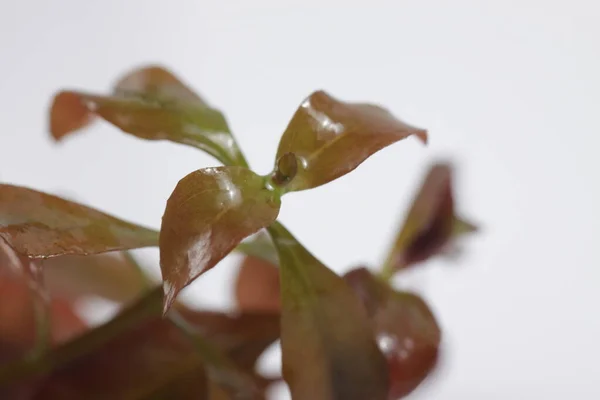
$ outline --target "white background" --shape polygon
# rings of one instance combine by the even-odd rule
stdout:
[[[413,399],[600,399],[599,356],[600,255],[594,248],[600,233],[598,217],[598,150],[600,91],[600,11],[597,1],[402,0],[385,2],[319,1],[157,1],[3,0],[0,4],[0,180],[66,194],[106,211],[158,229],[166,198],[180,177],[195,169],[216,164],[211,158],[189,148],[164,142],[146,142],[124,135],[105,123],[57,145],[48,138],[46,112],[52,92],[64,87],[107,91],[119,74],[139,65],[158,62],[173,69],[217,107],[225,111],[254,169],[263,174],[270,170],[279,136],[302,99],[319,87],[342,99],[381,103],[407,121],[430,130],[430,146],[424,147],[411,138],[376,154],[353,173],[325,187],[286,196],[280,219],[325,263],[340,272],[359,262],[381,262],[387,245],[429,163],[442,157],[456,161],[456,191],[459,210],[482,225],[482,234],[464,242],[465,254],[458,264],[437,258],[397,283],[420,291],[431,303],[444,329],[447,353],[440,374],[414,395]],[[228,259],[189,288],[185,295],[222,308],[232,304],[227,294],[235,260]]]

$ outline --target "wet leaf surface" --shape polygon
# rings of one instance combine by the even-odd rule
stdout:
[[[250,256],[245,256],[240,264],[238,273],[235,283],[235,297],[238,309],[248,311],[270,311],[277,312],[281,309],[279,272],[278,267],[262,259]]]
[[[128,73],[119,80],[112,95],[104,96],[68,90],[61,91],[54,97],[50,112],[50,130],[53,137],[58,140],[85,127],[96,117],[101,118],[125,132],[145,140],[167,140],[195,147],[205,151],[227,165],[248,166],[231,133],[226,120],[221,112],[212,108],[168,70],[158,66],[150,66],[137,69]]]
[[[380,348],[387,358],[390,384],[388,399],[393,400],[402,398],[417,388],[433,371],[437,363],[441,338],[440,329],[434,316],[427,304],[418,296],[410,292],[395,291],[375,277],[365,268],[358,268],[347,273],[344,277],[363,302],[372,322],[373,332],[376,337]]]
[[[169,198],[163,218],[160,236],[160,260],[165,292],[165,311],[169,308],[179,292],[200,275],[214,266],[238,245],[242,240],[269,225],[277,218],[280,205],[280,198],[265,187],[263,178],[244,168],[238,167],[220,167],[216,168],[205,168],[191,173],[181,180]]]
[[[357,167],[372,154],[391,144],[415,134],[421,141],[426,142],[427,138],[426,131],[411,126],[397,119],[386,110],[378,106],[369,104],[343,102],[322,91],[317,91],[304,100],[294,115],[281,138],[276,158],[278,160],[288,153],[294,153],[298,161],[297,170],[294,177],[285,188],[290,191],[307,189],[317,187],[348,173]],[[290,171],[290,166],[286,164],[286,169]]]
[[[461,235],[475,231],[476,227],[456,215],[452,185],[452,170],[450,164],[438,163],[432,166],[426,176],[419,191],[415,197],[402,226],[394,242],[385,265],[389,274],[412,265],[426,260],[444,250],[451,240]]]
[[[282,349],[283,376],[289,386],[294,399],[338,399],[342,400],[386,399],[388,391],[386,362],[373,337],[371,326],[363,307],[358,298],[344,281],[315,258],[280,224],[276,223],[268,229],[279,252],[282,293],[281,345]]]
[[[19,254],[31,258],[45,258],[65,254],[80,255],[95,254],[111,251],[156,246],[158,241],[157,232],[116,218],[91,208],[44,193],[23,187],[0,184],[0,237]]]

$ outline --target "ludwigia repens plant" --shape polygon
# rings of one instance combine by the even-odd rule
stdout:
[[[159,233],[80,204],[29,188],[5,184],[0,185],[1,304],[0,309],[0,399],[262,399],[270,385],[283,379],[295,400],[371,400],[400,399],[413,391],[435,368],[441,341],[440,329],[426,302],[416,294],[393,289],[390,279],[397,273],[447,250],[459,236],[476,228],[454,212],[451,165],[441,162],[431,166],[382,267],[356,267],[340,277],[301,244],[277,219],[284,195],[321,186],[356,169],[368,156],[389,145],[411,136],[426,143],[427,131],[405,124],[380,106],[342,102],[323,91],[314,92],[301,103],[281,137],[272,172],[263,177],[252,171],[222,114],[164,68],[153,65],[127,73],[108,96],[63,90],[54,97],[50,112],[50,132],[57,141],[80,130],[99,118],[140,139],[173,141],[206,151],[223,165],[199,169],[180,179],[167,201]],[[237,308],[234,313],[190,308],[177,299],[180,292],[233,251],[245,254],[234,286]],[[102,325],[88,326],[73,307],[78,301],[92,297],[106,298],[121,305],[120,313]],[[129,249],[159,246],[162,283],[149,277],[130,254]],[[282,353],[282,376],[262,376],[256,369],[257,359],[280,338]]]

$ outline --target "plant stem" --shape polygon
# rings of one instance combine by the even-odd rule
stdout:
[[[385,263],[383,267],[378,274],[378,278],[387,284],[389,284],[396,271],[394,269],[391,264],[392,263]]]

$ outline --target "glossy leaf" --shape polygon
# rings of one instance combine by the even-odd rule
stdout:
[[[44,272],[46,286],[51,293],[59,293],[63,296],[74,300],[88,296],[98,296],[119,303],[128,303],[142,293],[147,287],[147,279],[137,265],[132,261],[131,257],[122,252],[112,252],[90,256],[67,256],[55,257],[44,261]]]
[[[237,306],[240,310],[253,311],[272,311],[277,312],[281,309],[280,300],[280,293],[279,272],[276,266],[259,258],[250,256],[245,256],[241,262],[235,284],[235,295]]]
[[[231,133],[226,120],[221,112],[212,108],[170,72],[161,67],[151,66],[135,70],[125,75],[117,84],[113,95],[104,96],[74,91],[62,91],[55,96],[50,110],[50,130],[53,137],[58,140],[88,125],[96,115],[125,132],[146,140],[167,140],[195,147],[207,152],[225,164],[248,166]]]
[[[0,237],[18,253],[29,258],[45,258],[67,254],[82,255],[95,254],[104,252],[153,246],[157,245],[157,232],[116,218],[91,208],[31,189],[12,185],[2,184],[0,188]]]
[[[425,302],[417,295],[406,292],[397,292],[376,278],[365,267],[350,271],[344,277],[362,300],[373,324],[373,329],[380,348],[387,358],[390,384],[389,400],[399,399],[409,394],[421,384],[434,369],[437,363],[441,336],[440,329],[433,314]]]
[[[278,215],[281,199],[273,192],[265,187],[264,179],[245,168],[236,167],[203,168],[191,173],[180,181],[168,200],[162,223],[160,238],[160,261],[165,293],[165,312],[169,307],[179,292],[201,274],[213,267],[244,239],[272,223]]]
[[[207,383],[200,359],[194,350],[189,340],[183,336],[175,326],[165,320],[159,318],[144,323],[109,341],[94,351],[74,360],[70,363],[53,371],[36,395],[35,399],[124,399],[154,398],[168,389],[169,395],[161,398],[174,398],[172,394],[177,393],[183,399],[207,399]]]
[[[317,91],[312,94],[301,104],[281,137],[276,159],[280,160],[286,153],[294,153],[298,161],[297,171],[294,178],[286,186],[287,191],[302,190],[317,187],[348,173],[357,167],[372,154],[393,143],[415,134],[421,141],[427,142],[427,131],[410,126],[397,119],[386,110],[378,106],[369,104],[343,102],[322,91]],[[286,169],[290,169],[288,164]]]
[[[423,261],[439,253],[449,244],[450,240],[463,234],[475,231],[476,227],[470,223],[456,216],[452,186],[452,172],[450,164],[438,163],[431,167],[418,193],[414,199],[411,207],[390,251],[384,267],[388,275],[398,270]]]
[[[360,400],[367,399],[386,399],[388,390],[387,372],[385,360],[374,339],[369,321],[361,303],[344,280],[322,264],[312,255],[280,224],[275,223],[269,229],[280,257],[281,288],[282,294],[281,339],[283,376],[290,388],[293,398],[297,400],[320,399]]]

